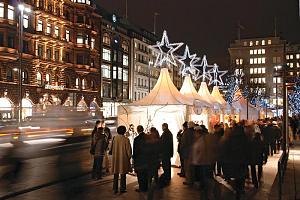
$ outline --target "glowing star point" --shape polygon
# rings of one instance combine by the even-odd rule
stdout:
[[[174,54],[174,52],[180,48],[183,44],[184,43],[170,43],[167,35],[167,31],[165,30],[164,30],[162,38],[160,42],[158,40],[156,44],[156,45],[149,46],[156,51],[158,50],[159,51],[157,56],[155,62],[154,66],[158,67],[162,67],[163,65],[164,64],[177,66],[176,60]],[[167,52],[163,52],[165,51],[162,49],[167,49]]]
[[[180,68],[179,73],[180,74],[183,76],[191,75],[192,77],[196,74],[198,73],[199,69],[197,69],[195,63],[196,63],[201,59],[197,57],[196,54],[190,54],[189,48],[186,44],[185,50],[183,56],[179,56],[177,57],[180,64],[181,64]]]
[[[210,74],[212,74],[211,78],[209,82],[209,85],[213,85],[211,84],[218,85],[224,85],[224,83],[222,79],[222,77],[229,71],[221,71],[219,70],[219,66],[216,64],[214,64],[212,68],[207,72]]]
[[[209,72],[208,74],[207,68],[212,66],[209,66],[206,58],[206,55],[204,55],[202,59],[202,61],[200,65],[197,66],[202,67],[202,74],[198,73],[198,74],[199,75],[195,76],[195,80],[203,79],[202,80],[202,82],[206,82],[204,81],[206,80],[210,81],[212,78],[210,74]]]

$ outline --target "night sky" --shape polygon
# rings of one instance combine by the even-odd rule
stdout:
[[[238,20],[245,29],[241,31],[241,38],[274,36],[274,16],[277,18],[278,35],[291,42],[300,42],[300,23],[298,11],[298,0],[128,0],[128,20],[142,27],[153,32],[153,16],[155,11],[160,14],[157,18],[157,33],[162,34],[163,29],[166,29],[171,42],[183,42],[189,46],[192,53],[196,53],[201,57],[206,53],[209,63],[218,63],[221,67],[226,68],[229,64],[229,59],[228,48],[231,41],[237,39],[237,28]],[[125,0],[97,0],[100,5],[109,11],[125,17]]]

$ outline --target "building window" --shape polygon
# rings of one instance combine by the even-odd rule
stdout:
[[[77,23],[84,23],[84,16],[78,15],[77,18]]]
[[[95,38],[91,38],[91,49],[94,49],[95,47]]]
[[[37,55],[41,58],[43,57],[43,46],[42,45],[38,45]]]
[[[55,61],[59,61],[59,50],[55,50],[54,54],[55,60]]]
[[[267,58],[263,57],[262,57],[261,61],[262,59],[262,64],[265,64],[266,63],[266,59]]]
[[[50,74],[47,73],[45,77],[46,84],[51,84],[51,78]]]
[[[89,35],[86,35],[85,40],[85,44],[88,45],[89,43]]]
[[[265,49],[261,49],[261,54],[265,54]]]
[[[106,65],[102,65],[101,68],[102,77],[107,78],[111,78],[111,73],[110,66]]]
[[[253,50],[250,50],[250,55],[253,55]]]
[[[9,34],[8,37],[8,47],[11,48],[15,48],[15,37],[11,34]]]
[[[261,68],[262,75],[263,74],[267,73],[266,72],[266,68],[265,67]]]
[[[117,67],[115,66],[113,66],[113,79],[117,79]]]
[[[37,31],[43,31],[43,21],[40,19],[38,19],[37,26]]]
[[[52,52],[50,48],[47,48],[46,53],[46,55],[48,60],[52,59]]]
[[[110,97],[111,95],[110,96],[111,92],[111,84],[107,83],[103,83],[103,97]]]
[[[123,81],[126,82],[128,81],[128,70],[127,69],[123,69]]]
[[[262,78],[262,83],[266,83],[266,78]]]
[[[67,76],[65,79],[65,84],[66,88],[71,88],[70,79],[71,78]]]
[[[273,88],[273,93],[276,94],[276,88]]]
[[[66,41],[68,41],[69,43],[70,39],[70,32],[71,31],[67,30],[65,32],[65,37]]]
[[[294,59],[293,55],[291,53],[290,58],[290,59]]]
[[[268,40],[268,45],[271,45],[272,44],[272,40]]]
[[[76,58],[77,62],[75,63],[83,65],[84,63],[84,57],[81,55],[79,54],[78,53]]]
[[[0,17],[3,18],[4,18],[4,3],[1,2],[0,5]]]
[[[49,23],[47,23],[46,33],[49,34],[51,34],[51,24]]]
[[[6,78],[8,82],[12,82],[13,80],[13,70],[11,68],[7,68],[6,74]]]
[[[23,26],[24,28],[28,28],[29,26],[29,16],[24,14],[23,17]]]
[[[107,45],[110,45],[111,44],[111,40],[109,34],[105,33],[103,35],[103,43]]]
[[[103,51],[102,58],[107,61],[111,61],[111,50],[103,48]]]
[[[243,43],[244,46],[247,46],[247,42],[245,40]]]
[[[254,64],[257,64],[257,58],[254,58],[253,61]]]
[[[29,42],[25,40],[23,40],[23,52],[25,53],[29,53]]]
[[[91,80],[91,88],[94,92],[95,88],[96,90],[95,81]]]
[[[37,72],[36,79],[37,79],[37,83],[38,85],[42,85],[42,74],[39,72]]]
[[[26,71],[22,71],[22,81],[24,84],[28,84],[29,83],[28,78],[28,72]]]
[[[262,40],[262,44],[264,47],[265,43],[265,40]]]
[[[128,66],[129,61],[128,60],[128,55],[123,55],[123,64],[124,66]]]
[[[254,49],[253,54],[256,55],[257,53],[257,49]]]
[[[253,68],[250,68],[250,74],[253,74]]]
[[[14,7],[10,5],[8,5],[8,19],[10,20],[14,20]]]
[[[59,27],[57,26],[55,26],[55,32],[54,30],[55,37],[59,37]]]
[[[258,58],[258,64],[261,64],[262,60],[262,58]]]
[[[255,41],[257,42],[254,44],[259,45],[259,41]]]
[[[123,51],[128,52],[129,48],[127,43],[125,41],[124,43],[123,41],[122,46]]]
[[[80,80],[79,78],[76,78],[75,84],[75,88],[79,89],[77,88],[79,88]]]
[[[296,59],[300,59],[300,54],[296,54]]]
[[[86,89],[86,80],[84,79],[82,79],[82,89]]]
[[[0,46],[4,46],[4,35],[1,31],[0,34]]]
[[[70,62],[70,53],[69,52],[65,52],[64,61],[68,63]]]
[[[82,34],[81,33],[77,33],[77,44],[83,44],[84,43],[84,39]]]
[[[263,53],[262,52],[261,49],[258,49],[258,53],[259,55]]]
[[[123,74],[122,69],[121,67],[118,67],[118,79],[121,80],[122,80],[123,75],[122,77]]]
[[[250,41],[249,46],[253,46],[253,41]]]
[[[290,68],[293,68],[294,67],[293,63],[291,63],[289,64]]]

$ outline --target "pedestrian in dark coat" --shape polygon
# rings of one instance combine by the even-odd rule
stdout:
[[[169,129],[168,128],[168,124],[163,122],[162,127],[163,132],[160,139],[161,147],[161,151],[162,167],[164,172],[160,177],[160,183],[163,185],[167,184],[170,182],[171,178],[171,158],[172,158],[174,153],[173,146],[173,136]]]
[[[183,129],[179,131],[177,135],[178,145],[178,153],[180,158],[181,172],[176,174],[180,176],[180,177],[184,177],[185,176],[184,165],[184,158],[182,154],[182,139],[183,135],[186,131],[188,127],[188,123],[186,122],[182,125],[183,127]]]
[[[146,140],[146,136],[144,132],[144,128],[140,125],[137,128],[138,136],[134,139],[133,150],[133,157],[132,155],[134,166],[135,171],[137,174],[138,181],[139,187],[140,188],[135,191],[139,192],[146,192],[148,189],[148,175],[147,160],[148,160],[147,156]]]
[[[224,176],[235,179],[235,183],[234,185],[236,192],[236,198],[239,199],[241,194],[244,189],[245,182],[245,178],[247,171],[247,165],[249,162],[249,143],[245,134],[243,128],[239,123],[232,128],[232,132],[229,137],[224,140],[223,146],[221,152],[223,160],[223,164]]]
[[[255,135],[253,139],[250,144],[250,160],[251,172],[252,182],[257,189],[259,185],[257,184],[260,182],[262,175],[262,168],[264,155],[264,145],[260,134],[259,133],[255,133]],[[257,172],[256,169],[256,165],[257,167]]]

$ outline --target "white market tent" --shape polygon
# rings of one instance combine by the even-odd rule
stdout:
[[[220,104],[222,109],[222,113],[220,117],[221,121],[224,122],[224,115],[226,111],[224,111],[229,109],[230,111],[231,109],[230,107],[224,99],[219,90],[219,87],[218,86],[214,86],[212,91],[211,96]]]
[[[118,125],[124,125],[127,127],[131,124],[138,125],[142,125],[146,130],[153,126],[157,128],[160,133],[162,133],[161,126],[163,123],[167,123],[169,126],[169,128],[173,135],[174,149],[174,153],[178,152],[177,151],[177,140],[176,135],[178,131],[182,128],[182,124],[187,120],[188,116],[188,106],[193,106],[193,100],[189,99],[180,93],[177,89],[173,83],[171,79],[167,68],[162,68],[158,80],[152,91],[144,98],[131,104],[118,106]],[[172,163],[175,164],[176,157],[172,157]]]
[[[204,124],[207,128],[208,126],[209,118],[207,109],[213,107],[213,105],[209,103],[202,97],[198,94],[193,84],[190,76],[189,75],[185,77],[183,84],[180,90],[180,93],[187,97],[187,98],[192,99],[194,103],[192,108],[191,106],[190,109],[189,113],[190,113],[188,121],[194,121],[195,123]]]
[[[240,91],[239,91],[234,95],[238,96],[239,101],[233,102],[232,106],[235,110],[236,112],[239,116],[239,120],[247,120],[247,100],[242,96]],[[260,114],[259,110],[255,107],[249,103],[248,104],[248,120],[256,120],[260,118],[259,114]]]

